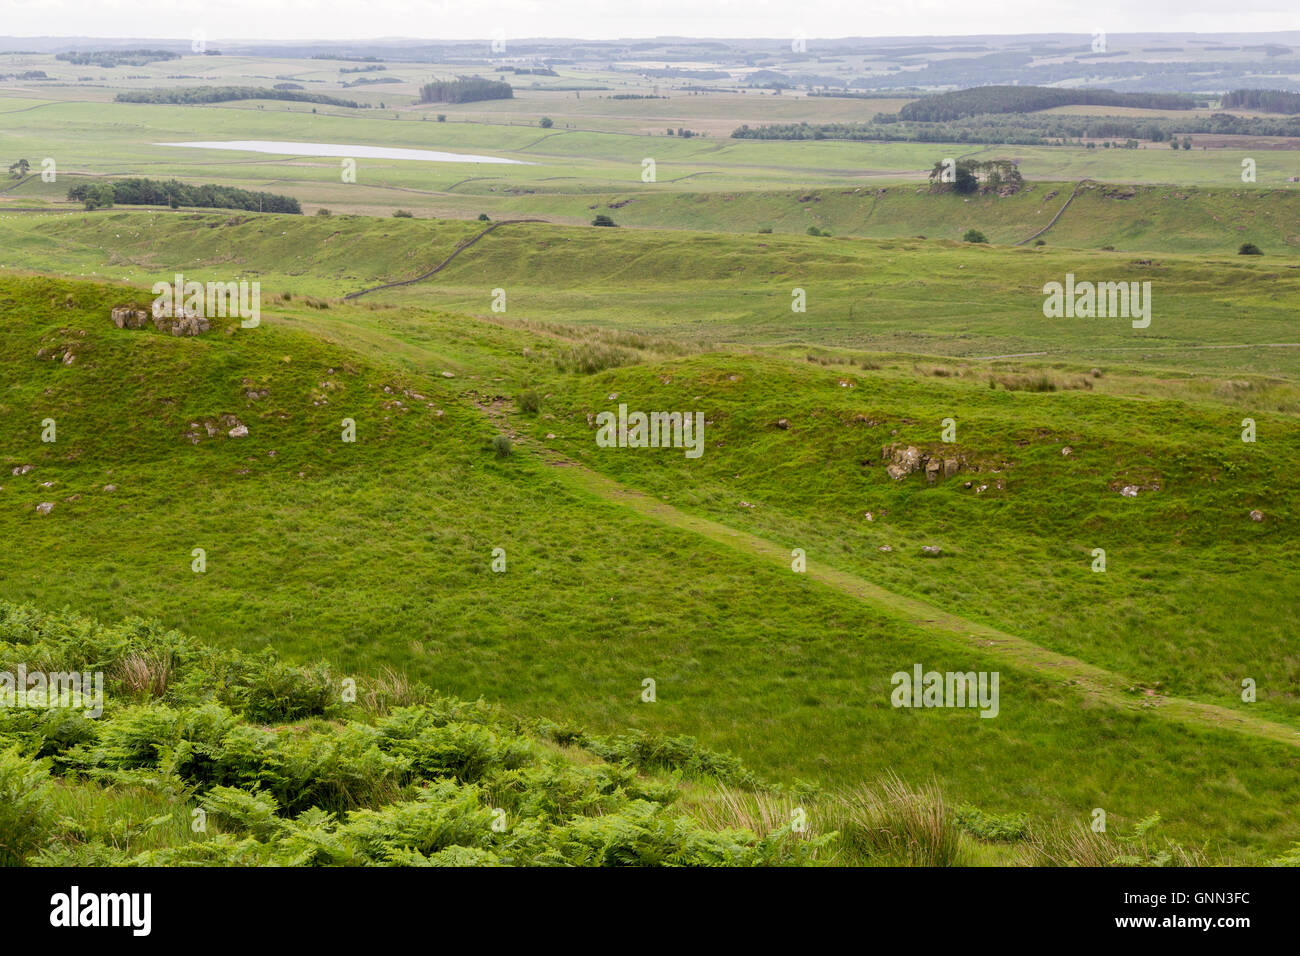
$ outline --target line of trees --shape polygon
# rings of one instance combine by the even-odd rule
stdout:
[[[1070,105],[1097,105],[1169,110],[1189,110],[1195,107],[1195,98],[1179,94],[1153,93],[1120,93],[1108,90],[1051,88],[1028,86],[986,86],[927,96],[906,105],[899,110],[898,119],[906,121],[935,122],[950,121],[977,115],[1004,113],[1025,113]]]
[[[513,88],[507,82],[479,77],[460,77],[451,81],[435,81],[420,87],[420,103],[461,103],[485,100],[513,98]]]
[[[732,132],[732,138],[779,140],[827,140],[966,143],[974,144],[1059,145],[1081,140],[1142,140],[1161,143],[1179,135],[1192,134],[1300,137],[1300,118],[1240,117],[1225,113],[1177,118],[1151,118],[1038,113],[977,116],[948,122],[900,122],[894,114],[879,114],[869,123],[781,124],[752,127],[745,125]]]
[[[132,50],[73,52],[57,53],[55,59],[78,65],[94,65],[106,68],[113,68],[120,64],[135,66],[143,66],[151,62],[177,59],[180,55],[174,52],[163,50],[136,49]]]
[[[120,92],[114,100],[125,103],[177,104],[202,104],[252,99],[279,100],[314,103],[352,108],[368,108],[368,105],[323,94],[261,87],[233,87],[197,86]]]
[[[1230,108],[1249,109],[1282,114],[1300,114],[1300,93],[1275,90],[1242,89],[1232,91],[1224,95],[1221,106],[1226,109]]]
[[[273,213],[302,214],[299,200],[286,196],[211,184],[193,185],[173,180],[163,181],[140,178],[127,178],[108,182],[78,184],[68,189],[68,199],[83,202],[88,209],[122,205],[164,205],[172,208],[189,207],[232,209]]]

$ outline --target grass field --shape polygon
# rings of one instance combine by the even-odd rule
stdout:
[[[1300,659],[1290,632],[1300,599],[1300,342],[1295,322],[1300,262],[1291,151],[1258,152],[1258,183],[1242,184],[1239,152],[728,140],[720,121],[845,121],[903,103],[735,92],[634,101],[526,87],[513,101],[416,108],[409,102],[432,65],[393,65],[401,84],[343,89],[333,61],[184,57],[104,87],[49,59],[55,84],[0,90],[0,155],[30,158],[34,175],[0,184],[0,535],[0,665],[94,656],[115,681],[103,726],[70,730],[1,714],[0,784],[49,778],[47,835],[4,863],[417,863],[457,864],[643,862],[1002,864],[1153,862],[1165,846],[1142,842],[1152,814],[1178,850],[1160,862],[1282,862],[1300,840]],[[130,175],[224,184],[299,197],[308,215],[116,206],[87,212],[64,198],[70,184]],[[116,327],[109,314],[175,277],[261,283],[261,325],[223,316],[194,338]],[[191,84],[282,78],[387,106],[361,111],[266,100],[199,107],[109,103],[113,89],[154,87],[178,72]],[[195,139],[268,139],[441,149],[524,159],[527,167],[361,160],[354,185],[331,159],[159,148]],[[701,413],[703,451],[601,447],[595,417],[619,407]],[[1000,674],[1000,711],[892,706],[894,674],[925,670]],[[1045,317],[1044,284],[1077,280],[1150,283],[1150,320]],[[931,194],[924,175],[944,155],[1018,158],[1029,186],[1013,196]],[[466,831],[451,842],[380,839],[408,811]],[[940,832],[906,850],[880,837],[916,806],[934,810]],[[225,775],[160,757],[193,745],[240,752]],[[953,465],[936,479],[885,470],[906,445]],[[184,831],[186,812],[206,800],[222,808],[205,840]],[[351,675],[385,699],[340,707],[337,682]],[[503,838],[483,830],[493,807],[534,821]],[[602,82],[643,91],[645,81],[574,71],[539,83]],[[794,805],[811,808],[812,833],[799,839],[785,827]],[[1110,837],[1080,837],[1097,807],[1113,820]],[[1090,180],[1038,246],[1032,242],[1082,179]],[[343,755],[328,773],[305,770],[318,748]],[[276,775],[247,754],[280,751]],[[620,826],[638,835],[602,858]],[[57,159],[57,180],[40,180],[42,157]],[[670,123],[711,135],[663,136]],[[603,211],[621,228],[586,225]]]

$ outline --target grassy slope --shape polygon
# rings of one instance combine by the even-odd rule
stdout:
[[[1273,257],[1161,255],[1004,248],[919,240],[862,240],[569,228],[523,224],[503,226],[431,281],[380,294],[376,300],[490,315],[493,288],[506,288],[508,317],[615,328],[703,343],[724,341],[752,345],[817,346],[966,357],[1042,352],[1045,360],[1145,368],[1160,379],[1185,380],[1190,372],[1259,376],[1295,380],[1300,349],[1269,347],[1296,343],[1290,306],[1300,275],[1291,262]],[[7,242],[0,266],[152,283],[181,271],[197,279],[259,278],[265,295],[282,291],[331,296],[422,273],[440,262],[479,226],[453,222],[110,211],[91,215],[0,215],[0,234]],[[1124,319],[1047,319],[1042,316],[1043,283],[1063,280],[1068,271],[1081,280],[1151,281],[1154,305],[1151,328],[1137,331]],[[791,313],[791,292],[798,287],[807,292],[807,312]],[[1293,408],[1295,396],[1282,389],[1276,402],[1267,395],[1265,408]]]
[[[889,768],[920,779],[933,772],[957,799],[1076,820],[1099,804],[1129,822],[1160,809],[1178,838],[1219,841],[1233,853],[1275,853],[1297,834],[1281,808],[1294,800],[1296,755],[1288,748],[1222,731],[1189,729],[1141,706],[1115,708],[991,652],[939,640],[922,626],[683,531],[662,526],[573,487],[520,442],[517,454],[501,462],[487,448],[495,428],[478,409],[521,373],[535,379],[549,367],[543,336],[426,312],[406,326],[400,310],[278,308],[257,331],[223,331],[193,341],[114,329],[106,310],[126,294],[101,287],[36,280],[6,280],[3,296],[5,386],[0,402],[3,463],[36,465],[26,476],[5,476],[0,509],[7,536],[27,545],[0,558],[6,598],[77,606],[100,616],[145,613],[223,645],[275,648],[296,659],[325,655],[344,670],[394,664],[450,693],[478,696],[606,729],[632,726],[694,733],[711,746],[735,750],[763,773],[835,783],[860,781]],[[969,712],[898,711],[888,706],[889,675],[916,662],[938,669],[1002,670],[1003,715],[988,722]],[[189,421],[223,412],[238,414],[250,427],[249,439],[184,440]],[[70,367],[36,361],[37,348],[68,340],[78,357]],[[362,439],[354,446],[338,441],[338,420],[355,416]],[[37,437],[43,417],[58,420],[59,443],[42,446]],[[490,550],[500,545],[510,556],[506,575],[489,573]],[[638,702],[643,677],[658,680],[659,704]],[[189,568],[192,547],[207,548],[208,571],[197,576]],[[724,404],[729,388],[718,371],[708,401]],[[52,515],[36,515],[37,501],[55,501]],[[246,400],[248,387],[270,390],[267,398]],[[605,381],[571,385],[579,397]],[[414,389],[435,407],[399,394]]]

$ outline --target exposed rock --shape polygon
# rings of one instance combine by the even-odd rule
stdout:
[[[967,464],[962,457],[950,457],[944,458],[923,453],[915,446],[892,443],[882,446],[882,459],[887,462],[886,471],[892,479],[897,480],[922,469],[926,476],[927,483],[934,484],[941,475],[946,478],[956,475]]]
[[[12,474],[16,476],[24,475],[33,470],[33,466],[29,464],[12,468]]]
[[[228,435],[232,438],[238,438],[247,437],[249,433],[248,429],[245,425],[241,424],[229,430]]]
[[[174,312],[164,309],[154,311],[135,308],[131,306],[122,306],[111,309],[111,317],[117,328],[132,329],[145,328],[151,319],[158,331],[167,332],[177,336],[194,336],[210,330],[211,326],[209,320],[200,312],[182,307]]]
[[[1250,512],[1250,517],[1253,522],[1262,522],[1264,518],[1263,512],[1257,509]]]
[[[888,545],[884,545],[877,548],[881,552],[886,552],[884,553],[892,552],[892,547]]]
[[[37,513],[44,515],[50,513],[54,506],[53,502],[42,502],[37,505],[36,508]]]
[[[111,310],[111,317],[114,323],[118,328],[133,329],[145,328],[151,318],[150,311],[128,307],[116,307]]]
[[[918,448],[910,445],[900,449],[893,445],[887,445],[882,450],[882,458],[889,460],[886,470],[890,477],[895,480],[899,480],[922,467],[922,457]]]
[[[789,428],[789,423],[787,419],[781,418],[776,421],[775,426],[780,429],[785,430]]]
[[[1140,490],[1139,486],[1133,485],[1126,485],[1120,489],[1120,494],[1125,497],[1136,498]]]
[[[112,484],[108,484],[103,487],[103,491],[109,493],[115,492],[117,490],[117,486]]]
[[[934,546],[926,545],[921,548],[923,554],[927,556],[934,557],[941,556],[942,551],[940,546]]]
[[[1069,457],[1073,452],[1072,446],[1064,446],[1061,452],[1062,456]]]

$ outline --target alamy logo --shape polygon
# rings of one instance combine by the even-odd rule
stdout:
[[[260,323],[260,281],[216,282],[210,281],[205,284],[192,280],[187,282],[182,274],[176,273],[173,284],[162,282],[155,283],[151,290],[155,297],[152,307],[154,317],[177,315],[181,311],[209,318],[239,315],[242,328],[256,328]]]
[[[979,707],[981,719],[996,717],[999,712],[999,672],[924,672],[920,663],[914,665],[912,673],[900,671],[892,674],[891,683],[896,686],[891,695],[892,706],[898,708]]]
[[[87,927],[130,927],[136,937],[150,936],[152,899],[150,893],[88,893],[83,895],[78,886],[73,885],[69,893],[58,893],[51,897],[50,926],[64,928]]]
[[[636,412],[628,413],[626,404],[619,404],[617,416],[608,411],[598,413],[595,419],[597,426],[596,442],[599,447],[660,448],[685,448],[685,458],[699,458],[703,451],[704,416],[702,412]]]
[[[1151,320],[1151,281],[1135,282],[1107,282],[1095,283],[1088,281],[1076,283],[1073,273],[1067,273],[1064,285],[1054,281],[1046,283],[1042,290],[1046,297],[1043,307],[1044,316],[1050,318],[1072,318],[1111,317],[1132,318],[1132,328],[1147,329]]]
[[[18,665],[16,672],[0,671],[0,707],[44,709],[60,707],[85,710],[88,717],[97,718],[104,712],[103,672],[28,672],[26,665]]]

